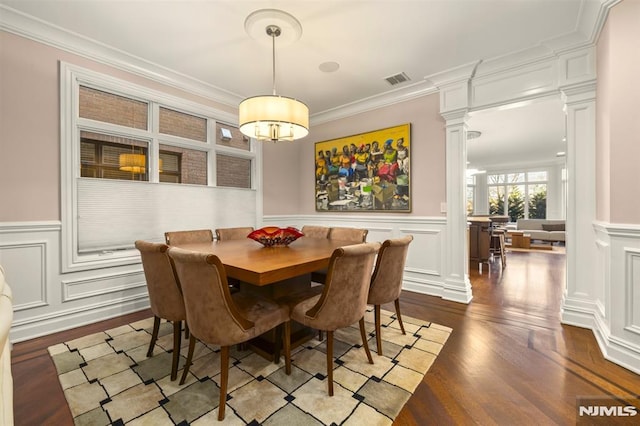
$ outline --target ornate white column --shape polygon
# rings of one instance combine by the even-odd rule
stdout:
[[[595,159],[596,147],[596,85],[594,81],[561,88],[565,100],[567,119],[567,217],[575,220],[567,220],[566,238],[567,252],[566,276],[567,281],[561,309],[563,323],[572,324],[584,327],[594,327],[594,318],[598,312],[599,288],[603,285],[598,283],[596,234],[594,228],[594,222],[596,218],[596,163]]]
[[[468,255],[466,199],[466,127],[467,111],[464,109],[442,114],[446,121],[446,172],[447,220],[445,246],[445,260],[444,264],[445,278],[442,299],[465,303],[469,303],[472,298],[471,286],[468,274]]]
[[[443,251],[445,255],[443,263],[444,279],[442,298],[448,300],[464,303],[469,303],[472,298],[471,286],[468,275],[468,267],[469,259],[468,254],[466,196],[466,125],[467,115],[470,103],[469,96],[469,87],[471,78],[478,63],[471,63],[452,70],[427,77],[438,89],[440,93],[440,113],[446,121],[446,212],[447,220]]]

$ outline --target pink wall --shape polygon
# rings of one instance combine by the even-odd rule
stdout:
[[[0,185],[1,189],[0,221],[47,220],[60,220],[59,161],[60,152],[59,137],[59,103],[57,58],[43,51],[38,44],[19,37],[2,32],[0,36],[0,115]]]
[[[640,224],[640,209],[638,205],[640,194],[638,167],[640,163],[640,115],[638,107],[640,96],[640,30],[640,1],[625,0],[612,8],[598,42],[597,133],[597,191],[597,218],[601,220],[616,223]]]
[[[596,219],[606,222],[610,221],[610,143],[610,122],[609,118],[611,113],[611,92],[609,75],[611,66],[609,52],[610,38],[609,33],[610,26],[608,20],[601,32],[596,48],[597,72],[598,77],[596,91],[597,95],[596,112]]]
[[[0,121],[0,222],[52,220],[60,220],[60,152],[59,61],[63,61],[96,71],[225,111],[232,112],[231,108],[191,94],[128,73],[10,33],[0,31]]]
[[[315,211],[314,177],[315,167],[315,154],[314,143],[317,142],[407,123],[411,123],[411,149],[412,215],[427,216],[440,216],[440,203],[446,199],[445,167],[445,123],[439,113],[439,95],[435,93],[430,95],[364,113],[351,117],[317,125],[312,125],[309,136],[297,142],[291,143],[265,144],[263,149],[264,155],[264,215],[293,214],[323,214]]]

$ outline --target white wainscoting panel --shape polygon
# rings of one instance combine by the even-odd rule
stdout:
[[[598,278],[603,280],[601,296],[605,299],[596,301],[599,306],[604,305],[604,316],[598,308],[594,313],[595,321],[594,333],[604,355],[608,359],[640,374],[640,225],[619,225],[599,222],[594,225],[599,247],[607,247],[598,251],[598,255],[605,258],[598,259],[598,266],[604,270],[598,272]]]
[[[0,223],[0,262],[5,270],[7,282],[11,285],[14,299],[14,319],[10,334],[10,341],[18,342],[133,312],[150,307],[141,264],[66,273],[61,273],[61,223],[57,221],[42,222]]]
[[[46,257],[46,252],[47,240],[41,240],[39,241],[16,241],[12,243],[0,243],[0,264],[4,265],[5,269],[9,269],[7,265],[16,265],[17,267],[7,271],[6,277],[7,281],[13,284],[13,304],[15,312],[37,307],[48,305],[47,294]],[[18,292],[14,283],[21,283]],[[21,271],[18,277],[17,270]]]
[[[627,305],[626,309],[627,313],[627,317],[625,321],[625,330],[640,337],[640,249],[625,248],[625,265],[626,269],[624,286],[626,294]]]
[[[63,297],[62,301],[65,302],[107,295],[118,292],[133,291],[137,294],[147,294],[145,277],[142,268],[136,271],[116,273],[104,274],[81,278],[76,278],[62,281]]]
[[[391,238],[398,238],[409,234],[413,235],[414,239],[410,246],[405,267],[403,283],[403,288],[410,291],[437,296],[442,296],[444,283],[443,268],[443,245],[446,228],[446,217],[424,217],[389,215],[374,215],[370,216],[346,214],[322,214],[320,215],[284,215],[264,216],[262,220],[264,226],[294,226],[300,228],[305,225],[313,225],[333,227],[344,227],[365,228],[369,230],[367,242],[382,241]]]

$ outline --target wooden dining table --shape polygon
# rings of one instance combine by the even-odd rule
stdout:
[[[265,247],[251,239],[244,239],[198,243],[179,244],[175,246],[183,249],[216,255],[224,265],[227,276],[240,281],[241,292],[249,292],[264,297],[275,299],[306,290],[312,285],[310,273],[328,267],[331,256],[335,249],[344,246],[356,244],[358,242],[350,241],[302,237],[284,247]],[[264,357],[277,362],[279,358],[279,341],[276,333],[270,332],[250,342],[251,348]],[[316,332],[297,323],[292,325],[291,334],[292,348],[310,339]]]
[[[224,266],[228,276],[249,284],[260,287],[284,282],[284,281],[309,274],[314,271],[328,267],[329,261],[334,250],[340,247],[355,244],[357,242],[349,241],[303,237],[284,247],[264,247],[259,243],[248,238],[244,239],[198,243],[179,244],[175,246],[189,250],[213,254],[219,257]]]

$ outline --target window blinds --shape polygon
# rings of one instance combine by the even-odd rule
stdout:
[[[164,232],[173,230],[204,229],[242,225],[253,226],[256,222],[256,192],[252,190],[227,188],[180,185],[169,185],[100,179],[81,179],[77,179],[77,227],[78,253],[106,252],[133,248],[135,240],[140,239],[159,242],[164,240]]]

